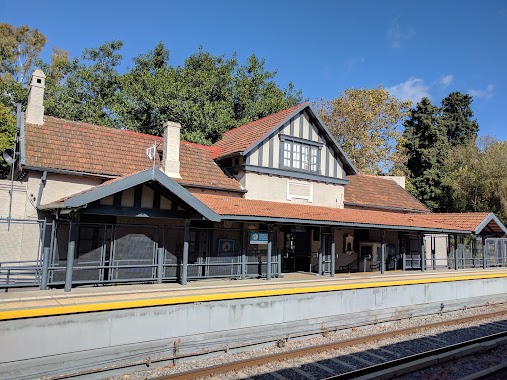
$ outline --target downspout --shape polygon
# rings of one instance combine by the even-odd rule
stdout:
[[[40,183],[39,186],[38,194],[36,202],[36,209],[39,210],[39,208],[41,201],[44,187],[45,187],[47,176],[47,171],[44,171],[41,177]]]

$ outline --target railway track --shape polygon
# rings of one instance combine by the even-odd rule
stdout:
[[[362,379],[385,379],[444,362],[466,355],[507,344],[507,319],[449,331],[442,329],[450,326],[468,323],[506,315],[504,311],[494,313],[446,321],[337,342],[258,357],[156,378],[156,380],[177,380],[207,378],[222,379],[281,380]]]

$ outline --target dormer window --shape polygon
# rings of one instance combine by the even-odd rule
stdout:
[[[291,136],[280,135],[281,145],[283,153],[283,168],[319,173],[320,169],[319,160],[321,146],[322,144],[317,142],[293,137]]]

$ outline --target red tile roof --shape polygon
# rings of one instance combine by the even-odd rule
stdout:
[[[425,214],[424,219],[441,223],[451,224],[470,231],[474,231],[482,222],[492,214],[485,212],[471,212],[469,213],[439,213]],[[495,232],[499,233],[503,233],[504,230],[492,219],[487,226]],[[487,229],[486,232],[490,232]],[[479,234],[481,231],[478,231]]]
[[[161,146],[157,148],[162,149],[163,141],[161,137],[78,122],[70,121],[49,116],[45,116],[43,125],[25,124],[25,162],[26,166],[40,167],[82,172],[98,175],[122,176],[149,168],[151,163],[145,152],[147,148],[156,143]],[[240,190],[241,186],[236,180],[227,176],[213,160],[212,156],[217,154],[217,149],[196,144],[181,142],[180,147],[180,174],[182,178],[176,181],[183,185],[187,185],[215,187],[233,190]],[[156,156],[156,167],[160,166],[160,159]]]
[[[350,224],[370,225],[403,228],[430,230],[462,230],[469,233],[469,229],[423,218],[426,214],[413,213],[409,214],[364,210],[330,208],[326,207],[246,199],[206,194],[196,194],[194,195],[215,212],[223,216],[229,215],[242,216],[251,216],[265,218],[282,218],[298,220],[306,220],[328,222],[334,222]]]
[[[345,196],[344,200],[345,204],[367,207],[378,207],[383,209],[387,208],[400,209],[408,211],[413,211],[430,212],[425,206],[393,180],[388,177],[365,175],[350,175],[345,178],[349,181],[345,188]]]
[[[264,137],[268,133],[298,110],[305,107],[310,103],[304,103],[270,115],[260,119],[232,129],[224,133],[222,139],[216,142],[213,146],[222,150],[220,154],[216,157],[224,157],[234,153],[242,152]]]

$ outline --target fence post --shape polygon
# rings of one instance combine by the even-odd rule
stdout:
[[[464,270],[466,268],[465,259],[465,253],[464,248],[465,250],[464,243],[464,236],[462,236],[461,239],[461,250],[460,248],[461,256],[462,266]]]
[[[278,278],[281,278],[282,268],[282,258],[281,249],[277,249],[277,259],[278,263],[277,268],[278,269],[277,272]]]
[[[432,264],[433,270],[436,270],[436,239],[434,235],[432,235],[431,238],[431,248]]]
[[[49,267],[50,255],[50,248],[48,247],[44,247],[43,249],[42,266],[42,270],[41,281],[40,290],[46,290],[47,288],[48,276]]]
[[[426,269],[426,248],[424,236],[423,234],[420,235],[421,247],[421,270],[423,273]]]
[[[335,269],[336,265],[335,260],[335,231],[333,228],[331,231],[332,236],[331,237],[331,277],[334,277],[335,275]]]
[[[458,270],[458,260],[457,243],[457,235],[454,235],[454,269],[457,270]]]
[[[188,267],[188,257],[189,249],[190,231],[189,232],[190,225],[190,220],[185,220],[184,238],[183,253],[182,262],[181,281],[181,285],[186,285],[187,283]]]
[[[482,246],[482,265],[483,269],[486,269],[486,258],[487,244],[486,239],[483,239]]]
[[[268,231],[268,238],[267,257],[267,277],[266,275],[267,280],[271,280],[272,270],[271,266],[272,264],[272,232],[270,231]]]
[[[73,267],[74,258],[75,252],[76,226],[76,225],[73,221],[70,224],[69,240],[68,245],[67,259],[66,272],[64,292],[70,292],[72,287]]]
[[[160,284],[162,283],[164,274],[164,260],[165,248],[160,248],[160,246],[157,250],[157,283]]]
[[[381,274],[384,274],[385,272],[385,247],[386,249],[385,240],[385,231],[383,230],[381,230],[381,261],[380,266]]]
[[[241,249],[241,278],[244,279],[246,278],[247,272],[247,252],[245,248]]]

